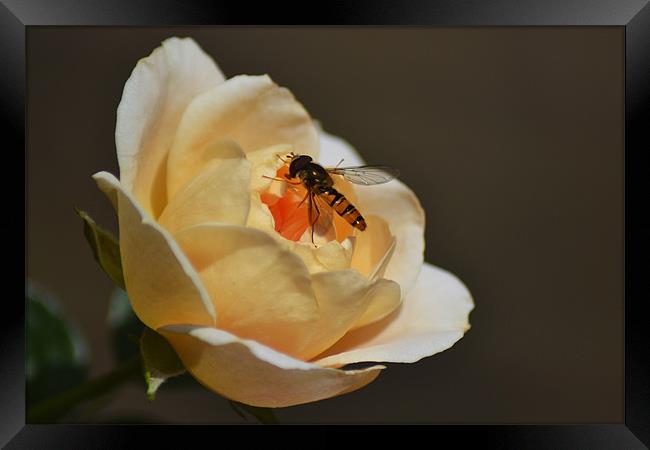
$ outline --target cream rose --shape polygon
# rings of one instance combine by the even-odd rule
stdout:
[[[125,285],[134,310],[143,323],[162,334],[173,346],[188,371],[203,385],[228,398],[255,406],[280,407],[310,402],[353,391],[373,381],[385,366],[377,365],[360,370],[344,370],[339,367],[356,362],[413,362],[447,349],[464,335],[473,303],[469,292],[455,276],[424,262],[424,212],[412,191],[398,180],[372,187],[358,187],[339,180],[336,186],[359,208],[369,225],[365,232],[354,231],[347,223],[336,223],[336,237],[320,238],[315,247],[286,207],[295,203],[284,183],[268,180],[284,165],[277,156],[291,151],[311,156],[323,165],[334,165],[343,157],[347,166],[364,163],[347,143],[320,130],[288,90],[278,86],[267,76],[237,76],[226,80],[214,62],[190,39],[170,38],[149,56],[139,61],[126,84],[117,112],[116,143],[121,180],[104,171],[93,177],[115,207],[119,220],[120,246]]]

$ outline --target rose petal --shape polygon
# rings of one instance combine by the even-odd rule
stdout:
[[[340,270],[349,269],[354,247],[354,238],[349,238],[342,243],[334,240],[316,247],[311,242],[291,241],[283,238],[281,243],[293,253],[300,257],[307,268],[310,274],[314,274],[326,271]]]
[[[108,197],[116,200],[118,209],[121,259],[126,287],[133,309],[142,322],[149,327],[154,329],[160,326],[178,323],[190,323],[199,325],[214,325],[216,317],[212,303],[196,272],[170,234],[147,215],[130,193],[123,188],[118,180],[111,173],[101,172],[93,175],[99,187]]]
[[[257,229],[267,233],[270,236],[277,238],[276,235],[273,218],[268,206],[261,201],[259,193],[255,192],[251,192],[250,197],[250,207],[246,225],[248,227]]]
[[[383,277],[387,266],[393,254],[396,245],[396,241],[394,237],[393,237],[389,246],[388,249],[377,263],[369,276],[369,280],[373,280],[379,277]]]
[[[407,186],[397,180],[393,180],[387,184],[358,189],[357,194],[366,214],[379,216],[387,222],[391,232],[395,239],[395,246],[391,257],[386,266],[383,277],[396,281],[400,284],[404,297],[408,294],[416,282],[424,260],[424,237],[425,215],[417,198]],[[387,246],[387,252],[391,246]],[[390,204],[390,208],[385,207]]]
[[[218,140],[207,149],[211,159],[205,163],[203,170],[178,191],[161,215],[158,221],[167,229],[173,233],[193,225],[211,222],[217,222],[238,225],[245,225],[250,207],[250,193],[249,189],[251,174],[250,169],[251,165],[239,147],[234,141],[226,140]]]
[[[370,283],[356,271],[348,270],[323,272],[310,276],[301,260],[275,240],[258,230],[218,224],[205,224],[188,228],[176,234],[175,238],[196,269],[213,300],[218,316],[217,326],[242,338],[253,339],[284,353],[303,359],[314,357],[338,341],[375,301],[379,304],[373,309],[399,304],[400,292],[396,282],[381,280]]]
[[[170,326],[158,330],[169,340],[187,369],[201,384],[227,398],[254,406],[265,407],[286,407],[311,402],[336,396],[356,390],[370,383],[377,377],[384,366],[375,366],[362,370],[352,370],[348,371],[324,368],[297,360],[251,340],[244,340],[220,329],[188,326]]]
[[[396,242],[394,252],[385,270],[384,277],[398,282],[402,288],[403,295],[407,294],[415,283],[423,261],[424,247],[424,235],[425,215],[417,198],[409,188],[398,180],[394,180],[388,183],[369,187],[355,186],[355,191],[358,198],[358,207],[364,216],[375,215],[382,218],[389,226],[391,234],[395,236]],[[342,157],[346,158],[345,165],[364,164],[352,147],[346,142],[323,131],[320,135],[321,143],[321,158],[328,162],[337,161]]]
[[[139,61],[125,85],[120,103],[117,110],[116,143],[121,182],[125,190],[131,191],[147,213],[157,218],[167,201],[166,188],[166,162],[167,154],[183,111],[195,96],[224,81],[224,77],[212,59],[190,38],[170,38],[165,41],[147,57]]]
[[[471,295],[462,282],[452,274],[429,264],[425,263],[415,286],[403,302],[399,310],[379,322],[350,332],[313,362],[320,365],[336,367],[362,361],[379,361],[411,363],[447,349],[460,339],[469,328],[468,317],[474,306]]]
[[[196,98],[185,111],[169,155],[168,168],[168,193],[170,197],[198,172],[203,151],[206,143],[228,136],[238,142],[246,154],[279,144],[291,144],[298,152],[318,157],[318,137],[310,117],[301,104],[296,101],[291,92],[278,86],[267,76],[249,76],[241,75],[228,80]]]
[[[285,190],[287,185],[284,181],[270,180],[268,177],[274,178],[278,169],[285,164],[278,156],[284,156],[295,150],[292,145],[284,144],[275,145],[247,154],[247,158],[251,163],[251,190],[260,193],[265,192],[269,190],[279,196]]]
[[[218,317],[217,326],[244,338],[254,339],[287,354],[298,356],[303,352],[312,335],[319,316],[319,309],[307,270],[301,260],[263,232],[249,228],[218,224],[204,224],[188,228],[174,235],[177,241],[199,274],[207,290],[211,294]]]
[[[330,347],[342,337],[365,313],[372,305],[377,304],[373,309],[379,308],[383,306],[394,305],[392,309],[388,310],[384,315],[389,314],[400,302],[400,292],[399,285],[392,281],[381,279],[371,284],[356,271],[348,269],[342,271],[322,272],[312,276],[312,284],[319,306],[319,321],[313,325],[315,332],[312,338],[312,344],[303,352],[302,357],[307,360],[311,359]]]
[[[374,215],[367,215],[363,212],[367,225],[367,229],[356,236],[356,247],[351,262],[351,267],[357,270],[363,275],[367,277],[376,276],[382,276],[385,269],[392,254],[388,251],[395,245],[395,239],[391,232],[387,223],[381,217]]]
[[[350,268],[351,261],[354,248],[357,239],[353,237],[349,237],[341,243],[335,240],[333,240],[314,249],[315,256],[325,269],[326,270],[331,271],[342,270]]]
[[[399,289],[399,284],[392,282],[394,286],[393,287],[396,291],[383,290],[376,293],[365,312],[356,320],[350,330],[353,330],[377,322],[386,317],[400,306],[401,302],[401,293]],[[379,282],[387,282],[390,280],[380,279]]]
[[[261,201],[261,193],[269,192],[279,197],[286,187],[284,182],[271,180],[264,177],[275,177],[277,169],[284,164],[277,156],[287,154],[293,150],[292,146],[284,144],[279,145],[273,146],[252,153],[246,156],[251,163],[251,206],[246,226],[256,228],[266,232],[275,238],[277,238],[273,216],[267,205]]]

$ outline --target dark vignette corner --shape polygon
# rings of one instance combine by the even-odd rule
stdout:
[[[648,50],[650,39],[650,9],[648,5],[627,23],[629,15],[603,12],[603,2],[592,2],[588,7],[583,1],[565,2],[550,2],[543,12],[532,2],[519,2],[514,9],[511,2],[498,2],[479,7],[483,15],[476,15],[477,1],[455,9],[447,2],[439,2],[432,9],[422,2],[398,12],[364,3],[357,5],[346,13],[330,13],[327,23],[353,23],[409,25],[490,25],[499,24],[560,25],[567,24],[600,25],[621,25],[626,23],[626,208],[626,356],[625,425],[554,426],[438,427],[443,435],[469,435],[502,443],[501,448],[516,448],[525,444],[527,448],[568,448],[573,445],[587,445],[591,448],[641,448],[640,442],[631,433],[647,444],[650,440],[650,399],[649,374],[643,363],[648,360],[648,333],[644,297],[633,293],[643,288],[645,264],[641,262],[649,243],[643,232],[650,223],[640,217],[640,206],[648,196],[643,182],[649,159],[646,149],[650,147],[646,124],[650,122],[649,87],[650,61]],[[246,16],[237,11],[213,8],[205,2],[198,6],[180,2],[170,2],[173,7],[156,9],[152,1],[140,4],[135,15],[121,2],[102,2],[113,6],[93,9],[97,2],[87,2],[85,12],[71,8],[71,2],[59,2],[65,6],[42,9],[43,2],[30,2],[36,6],[31,17],[37,24],[82,25],[111,24],[206,24],[216,12],[223,12],[218,22],[249,23]],[[0,84],[4,100],[1,110],[5,135],[13,138],[11,148],[25,148],[25,25],[4,6],[0,6],[0,48],[5,68],[0,73]],[[10,305],[3,313],[2,341],[4,361],[0,368],[2,387],[2,422],[0,426],[0,442],[5,443],[24,426],[24,345],[15,345],[24,341],[24,312],[21,302],[4,302]],[[11,448],[43,447],[43,438],[47,433],[54,448],[76,440],[96,445],[123,445],[144,427],[121,427],[27,426],[12,443]],[[630,4],[640,2],[621,2],[616,6],[628,12],[634,9]],[[11,224],[19,222],[3,221],[3,230],[9,236]],[[210,427],[195,427],[198,432],[210,433]],[[575,10],[581,11],[580,19],[570,15]],[[16,192],[9,184],[3,192]],[[297,23],[313,23],[313,19]]]

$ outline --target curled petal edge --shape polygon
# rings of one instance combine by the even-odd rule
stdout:
[[[468,288],[454,274],[425,262],[416,284],[410,293],[404,300],[400,308],[379,322],[351,331],[333,346],[313,361],[316,364],[328,367],[340,367],[347,364],[362,362],[385,362],[412,363],[448,349],[461,339],[470,328],[469,315],[474,308],[474,302]]]
[[[166,337],[178,354],[186,368],[201,384],[227,398],[255,406],[264,407],[284,407],[317,401],[354,391],[372,382],[386,366],[378,365],[360,370],[342,370],[323,367],[295,359],[252,340],[241,339],[225,331],[209,327],[200,327],[189,325],[172,325],[159,328],[158,331]]]
[[[166,40],[148,56],[139,60],[126,83],[117,110],[115,136],[121,183],[140,201],[142,208],[156,217],[165,203],[165,187],[163,182],[168,148],[174,135],[182,113],[195,96],[223,82],[225,78],[213,60],[190,38],[173,37]]]
[[[208,293],[195,270],[170,233],[149,217],[133,196],[121,186],[120,181],[108,172],[100,172],[93,175],[99,189],[103,191],[117,210],[120,224],[120,246],[126,286],[131,302],[138,317],[149,327],[154,328],[174,322],[165,320],[165,311],[172,305],[168,303],[162,307],[165,301],[177,304],[178,310],[183,311],[186,318],[193,318],[203,324],[216,324],[216,313]],[[169,257],[169,266],[163,268],[174,273],[173,277],[182,277],[171,281],[177,288],[171,291],[178,291],[178,280],[186,282],[184,293],[193,297],[178,296],[169,298],[143,294],[142,299],[132,293],[152,291],[151,285],[159,285],[160,280],[147,282],[147,275],[156,272],[155,265],[161,263],[160,257],[153,261],[144,261],[140,264],[129,264],[129,255],[139,257],[144,253],[141,249],[126,248],[127,242],[136,238],[141,246],[153,239],[157,254]],[[126,220],[127,216],[135,218],[136,224]],[[160,286],[153,290],[157,292],[161,290]],[[137,269],[144,272],[134,273]],[[134,282],[141,284],[134,287]],[[132,237],[126,235],[133,232]],[[190,303],[194,300],[198,303]]]

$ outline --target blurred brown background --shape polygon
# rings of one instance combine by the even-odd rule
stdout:
[[[124,84],[138,59],[149,54],[166,36],[191,36],[215,59],[226,76],[266,73],[293,92],[325,129],[346,139],[370,162],[399,167],[404,181],[417,193],[427,213],[426,260],[458,274],[472,292],[477,306],[470,318],[472,329],[452,349],[414,364],[393,364],[371,385],[350,395],[278,411],[278,418],[284,423],[505,423],[622,422],[623,416],[623,28],[614,28],[172,28],[30,28],[28,32],[28,97],[27,210],[28,276],[57,293],[64,310],[88,338],[93,355],[92,375],[100,374],[113,368],[106,327],[106,308],[112,285],[93,259],[72,206],[84,207],[100,223],[116,230],[114,212],[89,176],[103,169],[118,175],[114,143],[115,113]],[[134,385],[123,389],[101,416],[143,414],[172,422],[241,423],[224,400],[205,390],[162,389],[152,405]]]

